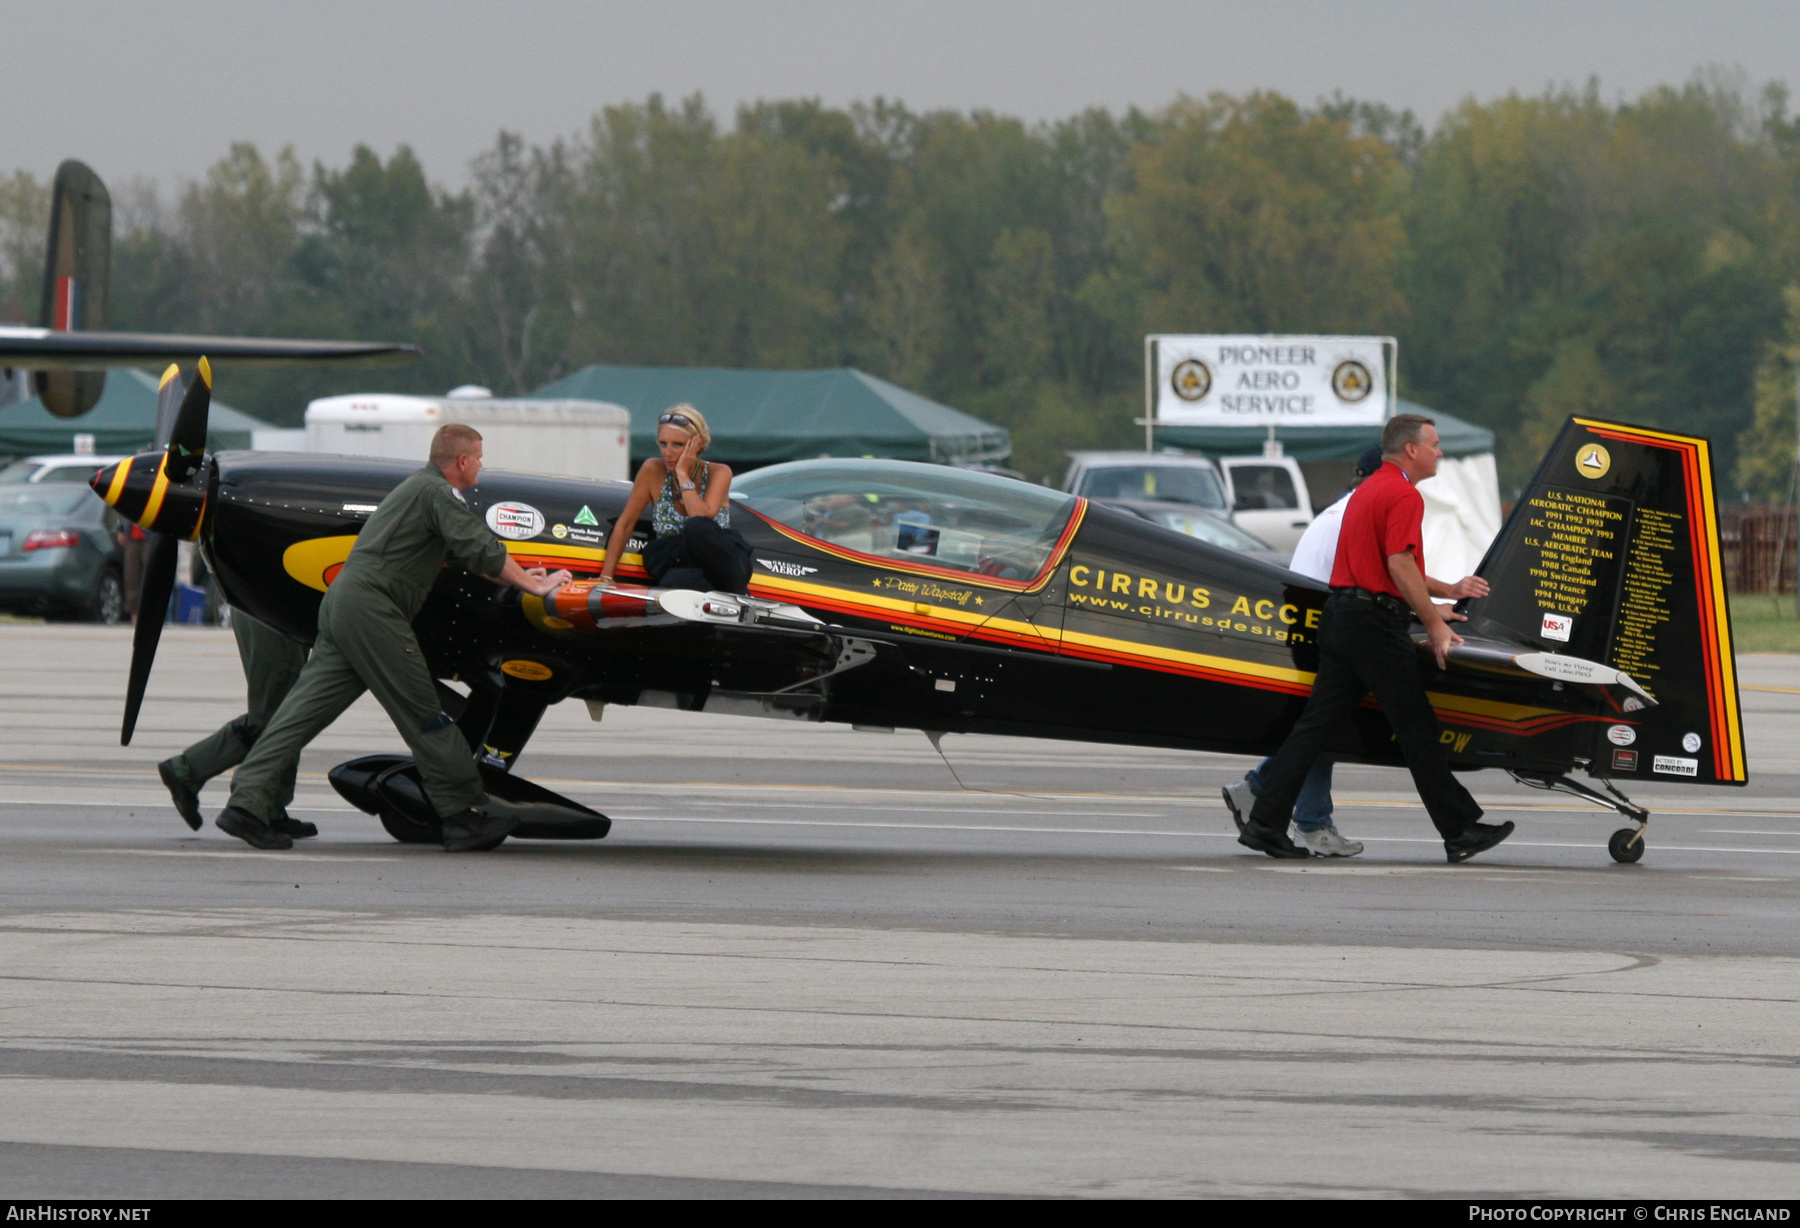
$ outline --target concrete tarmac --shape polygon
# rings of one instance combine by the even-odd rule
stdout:
[[[1217,791],[1251,763],[1235,757],[994,738],[947,737],[942,759],[922,736],[612,707],[597,726],[579,703],[553,708],[517,770],[613,816],[614,834],[597,844],[513,843],[481,856],[399,845],[328,789],[331,764],[402,744],[366,699],[308,753],[295,812],[322,830],[290,853],[257,853],[209,828],[191,834],[166,803],[153,764],[241,711],[242,683],[228,633],[169,629],[133,747],[116,746],[130,630],[3,624],[0,643],[0,1194],[10,1197],[1185,1195],[1792,1197],[1800,1174],[1800,907],[1800,657],[1741,657],[1753,782],[1746,790],[1650,785],[1631,792],[1656,813],[1642,864],[1615,866],[1603,847],[1617,816],[1484,773],[1467,778],[1493,817],[1517,820],[1520,833],[1481,860],[1450,868],[1401,770],[1340,767],[1338,825],[1370,848],[1356,861],[1275,862],[1240,849]]]

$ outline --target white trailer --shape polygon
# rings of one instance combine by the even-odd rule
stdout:
[[[433,398],[387,393],[354,394],[313,400],[304,414],[307,452],[379,457],[425,462],[433,433],[447,422],[471,426],[483,435],[484,464],[495,469],[577,477],[592,480],[628,480],[630,416],[624,407],[593,400],[519,400],[492,398],[482,389],[457,389],[443,397]]]

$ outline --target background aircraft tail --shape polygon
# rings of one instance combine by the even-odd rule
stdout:
[[[71,160],[62,162],[55,175],[39,325],[61,331],[107,331],[109,310],[111,221],[110,197],[100,178],[82,162]],[[76,417],[90,410],[104,391],[106,375],[103,370],[86,371],[34,371],[34,389],[48,410],[59,417]]]
[[[1530,645],[1533,649],[1605,663],[1634,677],[1657,702],[1651,707],[1629,697],[1619,704],[1615,722],[1587,724],[1592,745],[1577,749],[1597,776],[1741,785],[1748,779],[1720,547],[1709,442],[1702,438],[1571,417],[1539,466],[1478,571],[1493,586],[1490,597],[1464,604],[1474,633]]]

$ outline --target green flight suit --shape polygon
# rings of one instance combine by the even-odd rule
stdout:
[[[297,680],[307,659],[307,648],[237,610],[231,622],[247,684],[247,712],[173,758],[174,771],[197,794],[207,782],[242,762]],[[293,798],[295,774],[291,769],[282,781],[276,805],[284,808]]]
[[[442,818],[484,803],[486,795],[468,743],[442,707],[411,625],[446,560],[480,575],[499,576],[507,557],[505,547],[458,496],[437,466],[428,464],[390,492],[363,528],[349,556],[321,602],[314,650],[296,683],[234,776],[230,804],[268,823],[279,815],[281,780],[295,770],[302,749],[367,690],[373,692],[414,754],[426,793]]]

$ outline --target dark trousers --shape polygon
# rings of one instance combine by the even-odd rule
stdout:
[[[1436,716],[1427,700],[1421,670],[1421,656],[1408,633],[1409,619],[1363,599],[1333,594],[1325,606],[1319,637],[1320,665],[1312,693],[1296,725],[1267,768],[1263,769],[1251,821],[1269,831],[1285,830],[1302,785],[1336,727],[1353,714],[1366,694],[1372,692],[1392,727],[1421,798],[1436,828],[1448,840],[1481,817],[1481,808],[1450,771]]]
[[[367,690],[374,694],[413,753],[427,795],[441,817],[450,817],[486,801],[485,790],[467,740],[446,714],[414,632],[404,613],[385,595],[338,582],[321,602],[315,647],[295,683],[233,777],[230,803],[268,823],[279,815],[282,781],[292,782],[301,752]]]
[[[172,760],[176,774],[197,792],[208,781],[242,762],[297,680],[308,658],[308,649],[239,611],[233,611],[231,622],[247,684],[247,713],[191,746]],[[277,793],[276,808],[283,808],[293,799],[297,761],[288,767]]]
[[[680,533],[659,537],[647,545],[643,554],[646,569],[658,585],[665,588],[694,589],[739,593],[747,592],[751,568],[751,546],[734,530],[723,527],[710,517],[696,516],[687,519]]]

